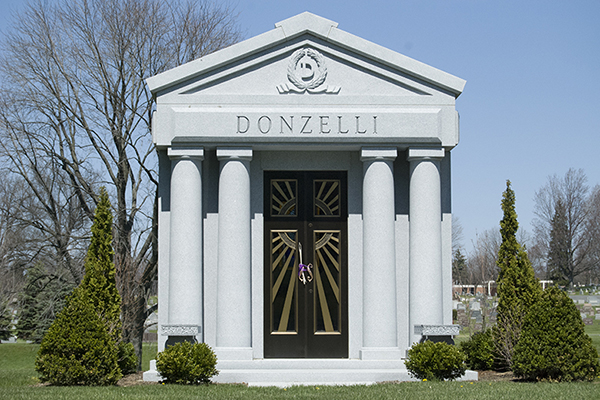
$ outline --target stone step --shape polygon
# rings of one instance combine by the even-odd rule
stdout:
[[[295,385],[313,386],[318,385],[362,385],[393,381],[413,381],[417,380],[411,377],[402,360],[383,360],[379,361],[365,360],[307,359],[265,359],[261,360],[237,360],[219,361],[216,368],[221,372],[211,380],[217,383],[245,383],[251,386],[272,386],[287,387]],[[155,359],[150,362],[150,370],[144,373],[144,381],[160,381],[160,376],[155,369]],[[478,380],[478,374],[474,371],[467,371],[460,380]]]
[[[350,370],[346,369],[254,369],[250,370],[246,369],[241,370],[231,369],[220,371],[219,375],[213,378],[213,382],[224,383],[244,382],[250,386],[274,386],[287,387],[297,385],[309,386],[322,385],[365,385],[388,381],[401,381],[416,380],[408,374],[407,369],[354,369]]]
[[[307,386],[330,385],[369,385],[383,382],[406,381],[417,381],[404,369],[286,369],[269,369],[237,370],[221,370],[218,376],[213,378],[213,382],[224,383],[235,383],[243,382],[251,386],[272,386],[287,387],[297,385]],[[464,381],[477,380],[478,374],[474,371],[468,371],[459,380]]]

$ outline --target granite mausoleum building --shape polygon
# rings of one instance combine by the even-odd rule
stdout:
[[[466,84],[463,80],[338,29],[336,23],[306,12],[276,24],[273,30],[148,79],[148,85],[158,101],[153,120],[153,139],[159,151],[159,349],[181,340],[207,342],[218,354],[218,381],[257,384],[324,383],[356,383],[408,379],[404,363],[408,347],[423,338],[457,334],[452,324],[451,236],[451,152],[459,141],[459,119],[454,103]]]

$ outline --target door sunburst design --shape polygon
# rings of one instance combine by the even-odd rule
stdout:
[[[293,179],[273,179],[271,182],[271,216],[297,216],[297,180]]]
[[[271,332],[277,334],[296,334],[297,332],[297,275],[297,230],[272,230],[271,233],[271,305]]]
[[[336,217],[340,215],[340,180],[320,180],[316,179],[314,182],[314,215],[317,217],[331,216]]]
[[[340,291],[341,281],[340,264],[341,260],[340,255],[340,239],[341,233],[338,229],[334,231],[314,230],[314,253],[315,296],[315,311],[314,332],[318,334],[340,334],[341,306],[341,295]]]

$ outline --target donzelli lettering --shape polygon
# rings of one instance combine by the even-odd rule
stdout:
[[[358,115],[320,115],[316,116],[310,115],[260,115],[256,116],[240,115],[236,115],[235,124],[236,133],[240,134],[259,135],[296,135],[327,134],[337,134],[344,135],[351,134],[364,135],[368,134],[377,135],[377,120],[378,116]]]

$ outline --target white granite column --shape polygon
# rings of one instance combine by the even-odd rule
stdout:
[[[204,148],[173,147],[168,149],[168,155],[171,160],[170,215],[169,286],[168,307],[168,325],[162,327],[163,333],[170,336],[194,336],[198,341],[202,341],[203,301],[203,281],[202,277],[203,243],[202,188],[202,161],[204,157]]]
[[[364,164],[363,185],[363,344],[361,352],[361,359],[396,359],[401,357],[397,342],[395,235],[395,212],[394,189],[393,162],[397,156],[397,148],[363,148],[361,152],[361,160]]]
[[[218,254],[217,277],[217,325],[216,352],[219,359],[248,359],[252,358],[251,341],[251,266],[250,187],[249,163],[252,158],[252,148],[217,148],[217,157],[221,164],[220,169],[218,201]]]
[[[440,161],[444,156],[444,148],[409,148],[408,153],[408,159],[411,168],[409,198],[409,255],[410,259],[409,272],[410,333],[411,343],[418,342],[421,338],[421,334],[415,334],[415,325],[443,325],[442,248],[441,226],[442,222],[441,197]]]

